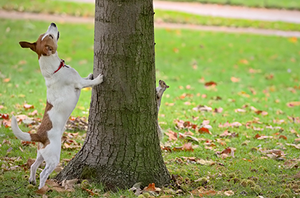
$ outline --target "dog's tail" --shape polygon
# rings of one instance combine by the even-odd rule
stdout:
[[[17,138],[25,141],[31,141],[31,138],[30,134],[22,131],[21,130],[18,125],[16,118],[13,116],[12,115],[11,123],[11,127],[13,132]]]

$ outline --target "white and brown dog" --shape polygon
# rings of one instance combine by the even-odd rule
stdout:
[[[76,70],[64,64],[64,61],[58,57],[57,48],[57,44],[59,37],[59,32],[56,24],[51,23],[46,33],[39,36],[38,40],[34,43],[24,42],[19,43],[22,48],[28,48],[37,53],[41,72],[45,80],[47,88],[47,102],[43,118],[40,126],[35,134],[23,133],[18,126],[17,119],[13,116],[12,117],[11,127],[16,137],[25,141],[33,141],[38,142],[37,158],[31,167],[29,182],[35,184],[36,182],[36,170],[45,159],[46,166],[40,175],[40,180],[39,189],[43,187],[48,177],[56,167],[60,161],[61,143],[61,139],[65,125],[70,115],[74,109],[78,101],[81,89],[85,87],[91,87],[100,84],[103,80],[103,75],[98,75],[94,80],[92,73],[86,78],[81,77]]]

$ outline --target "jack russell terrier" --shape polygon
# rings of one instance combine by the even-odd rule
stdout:
[[[29,183],[36,184],[36,170],[45,159],[46,166],[40,175],[40,180],[39,189],[43,187],[49,175],[51,174],[58,164],[60,160],[61,144],[61,139],[65,125],[70,115],[74,109],[78,101],[80,94],[82,88],[95,86],[103,82],[103,75],[99,75],[93,79],[93,75],[91,74],[86,78],[82,78],[77,71],[69,66],[65,65],[64,61],[58,57],[57,48],[57,44],[59,37],[59,32],[55,23],[51,23],[46,33],[39,36],[38,40],[34,43],[24,42],[19,43],[22,48],[28,48],[37,53],[41,72],[44,77],[47,88],[47,102],[43,118],[40,126],[35,134],[26,133],[21,131],[18,125],[16,118],[12,116],[11,128],[16,137],[25,141],[33,141],[38,142],[37,158],[30,168],[30,174]]]

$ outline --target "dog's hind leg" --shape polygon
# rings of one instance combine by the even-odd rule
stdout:
[[[59,156],[56,160],[56,158],[53,158],[50,160],[45,159],[46,163],[46,165],[45,169],[41,172],[40,177],[40,182],[39,189],[43,187],[45,185],[46,181],[51,173],[52,173],[54,169],[55,169],[59,162]]]
[[[31,165],[30,171],[30,175],[29,182],[34,185],[36,184],[36,171],[37,169],[44,160],[43,156],[39,153],[39,150],[37,153],[37,158],[35,162]]]

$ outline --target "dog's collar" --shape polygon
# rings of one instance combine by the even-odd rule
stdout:
[[[59,66],[57,70],[55,70],[53,74],[54,74],[60,70],[61,68],[65,66],[65,63],[63,59],[62,58]]]

